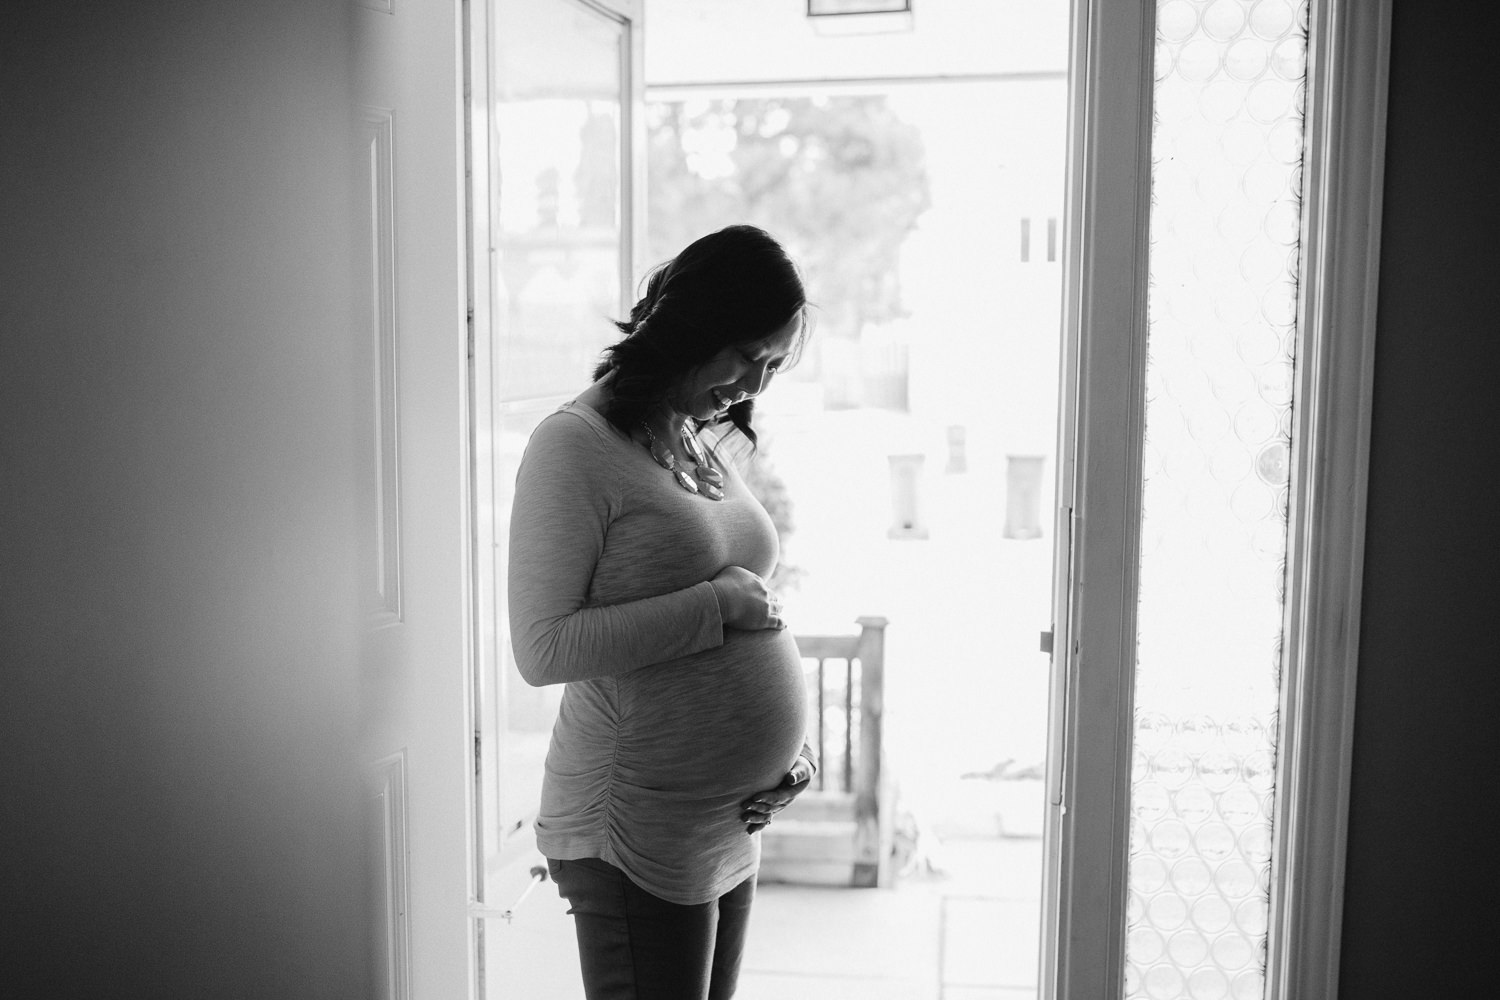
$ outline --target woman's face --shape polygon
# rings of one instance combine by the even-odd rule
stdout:
[[[689,371],[669,398],[675,411],[699,420],[710,420],[723,415],[731,405],[760,394],[789,358],[798,338],[803,320],[800,311],[789,323],[762,340],[726,347],[705,363]]]

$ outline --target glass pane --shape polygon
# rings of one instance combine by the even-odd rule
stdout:
[[[1306,5],[1289,0],[1164,0],[1158,4],[1148,307],[1149,327],[1125,996],[1136,997],[1249,998],[1264,995],[1286,528],[1300,219],[1300,180]]]
[[[626,25],[574,0],[497,3],[494,34],[491,161],[495,166],[492,229],[496,246],[493,272],[495,349],[491,353],[491,420],[478,445],[491,451],[493,509],[481,512],[493,527],[496,645],[486,658],[498,674],[486,688],[485,718],[495,730],[497,830],[488,832],[487,842],[501,844],[527,825],[537,807],[545,753],[562,687],[537,689],[524,684],[516,671],[506,629],[506,543],[513,485],[520,457],[532,430],[544,416],[587,384],[591,368],[617,333],[608,321],[621,315],[627,240],[623,229],[624,175],[622,171]],[[512,864],[521,845],[511,845],[492,865]]]
[[[525,4],[500,3],[495,45],[492,155],[497,167],[493,225],[497,243],[495,316],[507,342],[498,396],[507,400],[576,393],[601,347],[612,339],[605,319],[617,317],[621,302],[622,246],[622,92],[625,25],[573,0],[539,0]]]

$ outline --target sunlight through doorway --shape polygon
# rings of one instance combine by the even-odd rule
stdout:
[[[752,23],[720,4],[647,3],[648,261],[660,260],[698,234],[741,220],[773,231],[804,265],[815,308],[815,332],[803,361],[764,396],[758,410],[760,481],[783,530],[782,590],[798,634],[849,633],[860,616],[886,617],[884,748],[894,817],[890,886],[873,894],[819,886],[767,864],[742,991],[743,996],[1035,996],[1049,660],[1037,643],[1051,616],[1053,491],[1067,100],[1066,4],[997,17],[973,4],[928,5],[908,30],[857,36],[766,14]],[[1007,39],[976,54],[971,35]],[[724,62],[727,37],[744,56]]]
[[[1065,92],[1057,81],[896,84],[887,93],[727,98],[706,102],[700,120],[764,119],[788,106],[821,104],[824,112],[878,108],[919,147],[921,178],[931,197],[900,238],[888,270],[820,284],[817,264],[859,258],[834,234],[825,250],[800,252],[795,213],[814,207],[788,197],[782,219],[767,211],[749,215],[811,260],[810,287],[894,288],[879,320],[863,318],[877,303],[819,302],[817,329],[803,363],[762,399],[759,467],[773,497],[784,498],[783,592],[797,633],[844,633],[865,614],[887,617],[885,716],[887,766],[894,780],[894,897],[883,906],[769,883],[762,885],[762,913],[781,904],[833,916],[855,906],[871,923],[840,946],[827,939],[799,969],[752,949],[745,988],[751,998],[817,981],[821,996],[841,982],[870,993],[882,965],[871,953],[912,958],[936,948],[934,987],[1003,988],[1020,997],[1035,983],[1048,665],[1037,638],[1050,621],[1052,475],[1060,270],[1040,244],[1022,238],[1060,215]],[[812,198],[868,197],[857,176],[813,186]],[[691,148],[703,139],[690,129],[670,137]],[[704,232],[730,220],[710,216],[694,222]]]

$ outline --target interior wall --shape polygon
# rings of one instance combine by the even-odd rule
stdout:
[[[351,757],[358,657],[358,548],[354,541],[358,348],[352,278],[348,0],[157,0],[142,4],[8,4],[0,45],[0,511],[0,989],[8,997],[355,997],[368,992],[361,808]]]
[[[1368,514],[1340,987],[1347,999],[1490,995],[1494,988],[1496,796],[1495,765],[1500,756],[1500,643],[1496,640],[1500,550],[1495,473],[1500,416],[1497,394],[1496,335],[1500,328],[1500,198],[1495,176],[1496,107],[1492,52],[1500,23],[1492,6],[1466,8],[1460,20],[1436,17],[1430,6],[1396,0],[1394,17]]]
[[[337,996],[362,994],[364,921],[357,813],[348,765],[357,641],[353,603],[358,553],[350,535],[355,405],[345,150],[348,4],[294,0],[209,5],[187,1],[98,7],[44,3],[8,15],[0,49],[0,525],[0,956],[8,996]],[[1395,9],[1365,581],[1340,995],[1350,999],[1485,994],[1492,981],[1497,676],[1494,461],[1499,427],[1493,341],[1500,309],[1500,211],[1490,151],[1497,126],[1489,65],[1497,15],[1466,10],[1461,28],[1401,1]]]

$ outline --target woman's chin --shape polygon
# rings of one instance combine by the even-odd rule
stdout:
[[[728,414],[729,406],[719,406],[714,402],[710,401],[698,405],[693,408],[689,415],[698,421],[711,423],[722,419]]]

